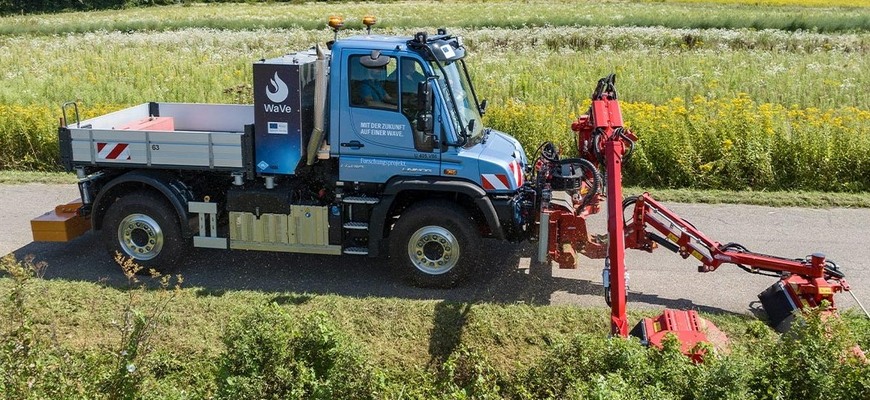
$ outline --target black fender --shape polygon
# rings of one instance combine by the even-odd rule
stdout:
[[[134,170],[113,178],[101,187],[94,201],[92,217],[92,224],[95,230],[101,230],[104,215],[109,206],[118,198],[136,190],[149,189],[160,193],[171,205],[175,209],[183,237],[190,237],[194,234],[188,222],[188,203],[193,200],[193,194],[185,183],[172,173],[163,171]]]
[[[456,193],[469,196],[484,217],[494,237],[500,240],[504,239],[504,233],[499,219],[491,200],[480,186],[473,182],[458,178],[434,177],[393,177],[385,185],[379,203],[373,207],[370,220],[369,239],[369,256],[378,256],[383,235],[384,225],[395,200],[402,191],[426,191],[442,193]]]

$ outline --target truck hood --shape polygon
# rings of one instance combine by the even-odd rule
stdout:
[[[508,193],[516,191],[524,182],[523,171],[528,162],[521,144],[514,138],[502,132],[491,130],[486,141],[478,144],[462,151],[460,157],[465,158],[464,165],[472,165],[476,162],[478,167],[476,176],[466,176],[476,182],[488,192],[501,193]],[[474,168],[469,168],[469,172],[474,171]]]
[[[490,135],[487,143],[488,145],[490,140],[495,141],[505,142],[509,143],[518,154],[519,158],[518,159],[522,166],[524,167],[528,165],[528,161],[526,157],[526,154],[520,142],[515,138],[507,134],[493,129],[490,131]]]

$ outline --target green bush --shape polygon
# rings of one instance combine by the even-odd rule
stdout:
[[[143,0],[0,0],[0,15],[13,14],[39,13],[65,11],[68,10],[88,10],[111,9],[123,8],[130,5],[149,4],[170,4],[175,2],[171,0],[141,1]]]
[[[244,317],[229,327],[223,339],[226,346],[226,352],[220,362],[218,389],[218,398],[235,399],[255,398],[262,399],[312,398],[323,399],[359,399],[376,398],[375,374],[359,351],[336,327],[324,314],[315,314],[299,322],[280,307],[274,304],[259,309]]]
[[[870,366],[865,360],[861,360],[853,351],[855,345],[861,343],[844,319],[831,317],[820,310],[815,310],[796,320],[792,327],[775,346],[761,348],[755,356],[764,361],[767,368],[762,370],[753,379],[757,398],[807,398],[866,399],[866,394],[870,392]]]
[[[57,132],[57,128],[61,113],[60,108],[33,105],[27,106],[0,104],[0,168],[5,169],[40,171],[57,171],[61,169]],[[82,109],[81,119],[85,119],[112,112],[124,107],[116,105],[94,105]]]
[[[505,397],[501,389],[509,385],[504,376],[488,362],[484,352],[463,346],[453,352],[441,367],[441,372],[439,378],[438,390],[443,398],[466,399],[499,399]]]
[[[331,305],[261,306],[230,323],[223,336],[223,353],[202,353],[183,348],[157,348],[138,369],[136,393],[112,393],[104,390],[107,382],[117,378],[117,351],[110,348],[69,350],[59,346],[42,315],[35,317],[44,284],[34,280],[42,270],[28,258],[20,263],[10,256],[0,261],[0,273],[10,276],[0,279],[0,371],[0,399],[87,398],[185,398],[282,399],[289,398],[534,399],[651,399],[865,399],[870,390],[870,366],[853,353],[853,345],[870,346],[870,320],[852,311],[837,319],[817,310],[796,321],[791,332],[781,336],[762,323],[739,318],[736,324],[719,323],[732,339],[730,352],[708,357],[703,364],[694,364],[680,353],[676,340],[666,340],[662,350],[642,346],[636,339],[605,338],[604,334],[580,334],[552,345],[534,345],[536,353],[530,364],[500,365],[486,346],[487,337],[514,326],[480,330],[472,327],[474,321],[456,335],[455,346],[431,356],[430,363],[405,362],[362,352],[350,335],[370,335],[385,332],[360,329],[369,320],[356,321],[342,313],[348,311]],[[419,317],[401,313],[388,317],[400,322],[395,330],[407,330],[406,324],[420,324]],[[372,353],[394,344],[381,338],[370,344]],[[167,333],[178,336],[188,334],[182,324]],[[325,308],[342,321],[342,325],[316,310]],[[493,345],[518,346],[506,340]],[[252,303],[233,303],[234,310]]]
[[[677,98],[663,104],[620,102],[624,119],[639,139],[630,160],[624,165],[623,178],[627,184],[648,187],[742,190],[807,190],[841,192],[861,192],[870,189],[870,112],[852,107],[828,110],[791,108],[769,103],[759,104],[742,94],[730,100],[709,100],[699,96],[689,101]],[[566,154],[575,154],[575,148],[566,118],[558,118],[569,108],[566,104],[532,105],[517,101],[511,101],[488,110],[486,123],[517,136],[531,157],[539,143],[549,140],[560,146]],[[578,113],[587,111],[588,102],[578,108]]]
[[[645,348],[635,340],[619,340],[579,334],[569,342],[557,345],[526,372],[518,376],[509,389],[517,398],[585,398],[618,399],[652,398],[677,399],[699,398],[710,399],[747,399],[817,398],[862,399],[870,390],[870,366],[853,353],[853,346],[866,340],[866,332],[855,334],[854,328],[867,327],[867,320],[830,318],[818,310],[798,319],[791,331],[780,337],[761,324],[749,325],[745,340],[728,354],[707,358],[703,364],[694,364],[679,351],[679,342],[673,337],[665,340],[663,349]]]
[[[100,378],[107,375],[109,358],[103,354],[91,352],[70,352],[54,343],[51,330],[36,323],[32,315],[33,299],[40,294],[33,288],[33,281],[42,277],[46,267],[45,263],[34,263],[32,255],[19,262],[12,254],[0,259],[0,272],[11,277],[12,288],[0,300],[0,315],[3,322],[0,326],[0,399],[86,398],[96,393]]]

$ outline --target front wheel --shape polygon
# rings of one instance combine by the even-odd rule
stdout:
[[[392,266],[399,275],[421,287],[449,287],[466,276],[471,270],[479,248],[480,238],[476,231],[474,222],[463,209],[454,204],[446,202],[431,202],[411,207],[403,212],[391,233],[390,249]]]
[[[183,252],[184,243],[175,212],[163,198],[148,192],[136,192],[122,197],[112,204],[106,213],[102,230],[105,244],[112,257],[118,252],[124,257],[131,258],[142,267],[166,271],[173,269],[179,261]]]

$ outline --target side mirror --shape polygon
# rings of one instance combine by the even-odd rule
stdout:
[[[485,115],[488,103],[489,102],[485,99],[480,103],[479,109],[479,113],[482,117],[483,116]]]
[[[360,63],[367,68],[381,68],[387,65],[390,61],[390,57],[379,54],[381,52],[377,50],[373,50],[368,57],[360,57]]]
[[[416,130],[429,134],[433,133],[434,128],[433,113],[433,96],[431,86],[429,80],[425,80],[418,83],[417,100],[419,113],[417,117],[417,123]]]

